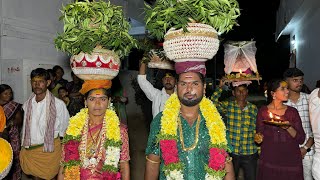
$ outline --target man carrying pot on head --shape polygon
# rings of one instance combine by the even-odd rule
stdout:
[[[146,161],[145,180],[156,180],[173,179],[197,180],[204,179],[217,179],[234,180],[234,175],[231,160],[226,151],[228,149],[225,126],[217,110],[210,100],[204,97],[206,85],[205,84],[205,67],[204,62],[180,62],[175,64],[176,71],[178,75],[177,84],[177,93],[172,94],[167,101],[163,111],[156,116],[152,121],[150,133],[146,150]]]
[[[160,90],[156,88],[147,80],[146,75],[146,65],[145,63],[141,63],[141,64],[138,77],[137,76],[138,83],[140,87],[150,101],[152,101],[152,114],[154,118],[159,112],[163,111],[163,110],[165,103],[170,96],[170,95],[174,93],[175,89],[176,82],[173,71],[168,71],[162,78],[162,82],[163,86],[162,90]]]

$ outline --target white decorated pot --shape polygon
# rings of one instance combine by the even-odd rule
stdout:
[[[155,50],[151,50],[149,53],[150,58],[150,62],[148,63],[148,67],[150,68],[165,69],[174,70],[174,65],[171,60],[170,62],[167,57],[162,58],[158,56]],[[159,52],[162,53],[164,56],[164,52],[163,51]]]
[[[177,29],[172,28],[165,34],[163,47],[166,54],[169,59],[178,62],[190,61],[192,58],[192,61],[207,61],[208,59],[212,59],[217,52],[219,48],[219,41],[217,31],[211,26],[205,24],[197,23],[189,23],[187,28],[188,32],[183,32],[183,29]]]
[[[1,138],[0,139],[0,144],[1,144],[0,148],[0,152],[1,156],[0,156],[2,159],[0,161],[1,165],[0,172],[0,179],[4,179],[8,174],[11,168],[13,160],[13,151],[11,146],[5,139]],[[1,154],[5,152],[9,153],[5,155],[3,154]],[[5,161],[6,163],[2,162]]]
[[[77,55],[73,55],[70,60],[70,64],[71,68],[75,75],[77,75],[80,79],[87,80],[97,80],[112,79],[118,75],[121,63],[120,60],[119,56],[113,51],[101,48],[100,46],[96,46],[91,54],[84,53],[82,52]]]

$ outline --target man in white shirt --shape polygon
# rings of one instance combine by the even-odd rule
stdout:
[[[313,147],[314,142],[313,135],[310,123],[309,114],[309,105],[308,103],[309,99],[309,95],[305,93],[301,92],[302,87],[304,83],[304,78],[303,80],[304,73],[300,70],[296,68],[289,68],[284,72],[283,76],[288,84],[289,94],[289,98],[286,104],[295,108],[298,110],[302,123],[302,125],[306,135],[306,138],[304,143],[300,145],[300,150],[303,158],[303,162],[304,180],[313,180],[312,175],[312,165],[314,150],[314,145]]]
[[[137,79],[140,87],[150,101],[152,101],[152,111],[153,119],[159,112],[163,111],[165,102],[175,90],[176,80],[174,76],[170,73],[166,73],[164,77],[162,79],[162,83],[164,87],[160,90],[156,88],[147,80],[146,75],[146,64],[142,63],[140,67],[139,74]]]
[[[313,157],[312,172],[313,178],[316,180],[320,180],[320,170],[319,172],[320,166],[320,92],[318,87],[317,89],[313,90],[311,94],[310,95],[309,104],[310,120],[314,137],[315,147],[315,153]]]
[[[24,121],[22,129],[22,146],[20,154],[20,164],[25,174],[33,176],[33,179],[53,179],[58,173],[60,165],[61,154],[62,152],[60,138],[64,136],[69,120],[69,114],[64,102],[57,98],[47,89],[51,82],[48,72],[42,68],[37,68],[31,72],[31,85],[33,93],[23,105],[24,113]]]

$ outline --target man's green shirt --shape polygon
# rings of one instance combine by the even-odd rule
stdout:
[[[218,88],[211,97],[211,99],[217,108],[219,112],[225,114],[226,118],[226,127],[228,132],[228,136],[229,144],[232,146],[234,154],[243,155],[251,155],[257,152],[257,147],[254,141],[254,137],[256,130],[256,121],[257,109],[256,105],[252,104],[253,103],[247,102],[246,108],[241,109],[235,100],[225,101],[220,102],[218,100],[222,93],[222,89]]]
[[[178,139],[177,143],[178,145],[179,158],[182,163],[184,163],[185,167],[183,172],[185,180],[196,180],[205,179],[205,175],[206,173],[205,169],[205,165],[208,164],[209,153],[209,149],[210,137],[206,126],[204,117],[201,114],[199,130],[199,136],[198,134],[199,139],[198,143],[195,149],[186,152],[182,150],[179,133],[177,129]],[[160,180],[165,180],[166,178],[164,174],[163,169],[164,163],[161,157],[161,153],[159,145],[157,141],[157,135],[159,134],[161,126],[161,121],[162,113],[160,113],[152,120],[146,151],[146,155],[153,154],[160,156],[161,161],[160,168]],[[196,124],[196,120],[192,126],[189,125],[185,119],[181,117],[182,130],[183,134],[185,147],[189,147],[192,146],[195,140]]]

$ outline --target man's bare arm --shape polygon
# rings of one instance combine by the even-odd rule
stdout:
[[[156,155],[152,154],[148,154],[150,155],[146,156],[146,161],[145,176],[145,180],[158,180],[159,173],[160,167],[160,157]]]
[[[146,73],[146,68],[147,68],[146,64],[141,62],[139,71],[139,75],[145,75]]]
[[[225,176],[224,180],[234,180],[236,179],[235,176],[233,165],[231,160],[227,161],[225,167],[226,172],[226,176]]]

